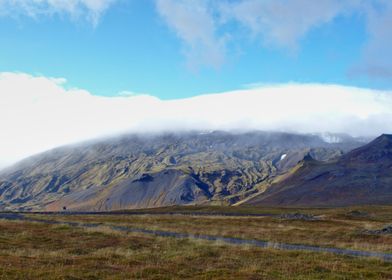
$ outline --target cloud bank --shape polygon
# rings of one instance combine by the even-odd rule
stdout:
[[[21,73],[0,73],[0,127],[1,135],[0,156],[0,166],[4,166],[22,158],[54,147],[84,140],[127,132],[143,133],[148,132],[199,130],[265,130],[307,133],[326,132],[341,132],[359,136],[373,136],[383,133],[392,132],[392,92],[380,91],[332,85],[306,84],[297,84],[279,85],[241,90],[217,94],[210,94],[184,99],[164,101],[150,95],[136,95],[112,97],[99,97],[80,89],[65,89],[66,80],[32,76]]]

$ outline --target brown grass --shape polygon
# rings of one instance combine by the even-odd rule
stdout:
[[[386,252],[392,252],[392,235],[372,235],[364,232],[370,229],[379,229],[392,222],[392,207],[365,207],[360,208],[318,209],[270,209],[271,213],[288,213],[298,212],[318,215],[321,219],[316,221],[292,220],[286,220],[275,217],[255,217],[247,216],[235,217],[227,216],[171,215],[152,214],[146,215],[93,215],[59,216],[43,216],[42,219],[53,219],[65,221],[78,221],[86,223],[102,223],[106,225],[120,225],[147,229],[160,230],[198,234],[204,234],[279,242],[335,247]],[[353,210],[367,214],[362,216],[351,215]],[[267,213],[269,209],[256,209],[255,211]],[[238,208],[242,211],[250,211],[249,208]]]
[[[388,279],[392,278],[392,264],[372,259],[362,259],[322,254],[259,249],[246,246],[231,246],[215,242],[197,241],[186,239],[160,238],[138,234],[129,234],[113,232],[105,226],[93,229],[77,228],[58,225],[53,226],[39,223],[0,221],[0,279]]]

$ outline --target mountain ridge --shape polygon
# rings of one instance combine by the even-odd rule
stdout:
[[[154,135],[129,135],[59,148],[27,159],[0,174],[0,208],[7,209],[46,210],[59,210],[65,207],[72,210],[107,210],[125,208],[136,208],[201,203],[230,205],[258,192],[264,191],[268,185],[269,178],[286,172],[294,167],[307,153],[320,160],[328,160],[339,157],[344,153],[363,144],[352,138],[343,143],[327,143],[318,136],[283,133],[251,132],[245,133],[232,133],[216,131],[208,133],[186,133]],[[144,176],[152,180],[142,182],[136,181]],[[128,198],[127,203],[122,196]],[[140,197],[137,202],[134,197]]]
[[[383,134],[367,144],[351,151],[343,155],[336,160],[328,162],[320,162],[314,161],[310,164],[305,164],[298,168],[299,169],[284,180],[271,185],[271,187],[264,193],[254,197],[245,203],[252,205],[277,206],[309,206],[313,207],[324,206],[342,206],[366,204],[392,204],[392,135],[387,134]]]

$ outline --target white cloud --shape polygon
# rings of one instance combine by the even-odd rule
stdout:
[[[375,2],[379,5],[365,5],[364,8],[367,18],[367,30],[369,38],[364,48],[362,60],[356,65],[352,71],[355,74],[365,75],[374,78],[388,79],[392,78],[392,55],[390,55],[390,51],[392,48],[392,1],[388,0],[380,0]]]
[[[225,2],[220,5],[221,13],[226,20],[235,20],[251,31],[253,37],[261,37],[265,44],[295,50],[298,46],[298,41],[304,37],[308,32],[314,28],[331,21],[339,15],[348,11],[348,8],[353,8],[353,1],[329,0],[293,0],[289,1],[285,0],[268,0],[264,1],[254,0],[241,0],[243,1]]]
[[[291,51],[297,49],[299,41],[310,31],[314,28],[330,22],[340,15],[345,14],[359,7],[362,0],[320,0],[316,1],[312,0],[243,0],[233,1],[201,0],[197,1],[175,0],[156,0],[158,12],[168,25],[175,31],[179,38],[183,40],[187,49],[186,54],[193,65],[196,61],[199,65],[221,65],[225,57],[227,38],[234,38],[233,30],[229,32],[225,26],[231,22],[238,23],[247,29],[253,38],[260,38],[268,46],[283,48]]]
[[[0,0],[0,16],[10,16],[14,17],[22,15],[34,18],[38,18],[42,16],[51,16],[57,14],[61,15],[64,14],[69,15],[72,19],[84,18],[91,22],[94,26],[97,24],[101,16],[116,0]]]
[[[392,56],[388,55],[392,45],[392,1],[388,0],[316,0],[224,0],[202,0],[198,1],[174,0],[156,0],[158,11],[167,24],[172,28],[183,41],[186,47],[186,54],[191,64],[214,66],[222,64],[229,51],[226,38],[230,38],[230,42],[235,42],[245,37],[236,34],[236,29],[227,26],[233,23],[242,26],[240,30],[248,32],[248,37],[262,41],[264,46],[283,49],[291,53],[299,50],[301,41],[308,33],[317,28],[334,21],[338,17],[359,16],[363,18],[369,37],[363,49],[363,56],[353,68],[351,74],[358,74],[385,79],[392,77]]]
[[[289,52],[299,50],[301,41],[310,32],[315,29],[331,22],[340,16],[346,17],[355,14],[361,16],[364,20],[369,37],[363,49],[363,56],[357,64],[352,67],[351,74],[389,80],[392,76],[392,56],[387,54],[392,47],[392,1],[386,0],[241,0],[154,0],[159,14],[164,21],[183,42],[183,50],[190,68],[197,69],[202,66],[211,66],[218,69],[230,54],[230,47],[227,42],[235,43],[244,39],[243,33],[238,34],[238,30],[242,31],[246,30],[249,36],[262,41],[265,46],[283,49]],[[104,13],[115,3],[120,0],[0,0],[0,16],[16,17],[25,16],[36,18],[56,15],[61,16],[70,16],[73,20],[82,19],[86,20],[96,26]],[[233,28],[232,23],[242,26],[243,29]]]
[[[223,63],[225,55],[225,36],[217,36],[217,26],[208,0],[157,0],[157,9],[160,15],[168,25],[184,43],[184,52],[187,57],[188,63],[191,68],[197,68],[201,65],[207,65],[217,68]]]
[[[319,132],[342,132],[354,135],[375,135],[392,131],[392,92],[387,92],[331,85],[302,84],[276,85],[216,94],[203,95],[191,98],[167,101],[163,101],[152,96],[142,95],[123,97],[98,97],[84,90],[76,89],[67,90],[63,88],[66,80],[32,76],[20,73],[0,73],[0,128],[1,134],[0,157],[0,165],[8,164],[24,157],[53,147],[98,137],[126,132],[150,132],[188,130],[266,130],[289,131],[308,133]]]

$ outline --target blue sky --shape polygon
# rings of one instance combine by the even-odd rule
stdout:
[[[61,6],[39,5],[31,1],[18,0],[13,4],[0,3],[0,72],[20,72],[49,77],[59,77],[67,79],[66,87],[83,88],[96,95],[113,96],[125,91],[150,94],[163,99],[177,99],[205,93],[223,92],[260,84],[313,83],[337,84],[380,89],[390,89],[392,85],[389,66],[391,66],[390,39],[385,38],[384,58],[388,61],[383,65],[368,66],[374,62],[378,64],[380,52],[367,51],[373,45],[381,45],[379,37],[373,35],[390,22],[375,23],[372,30],[372,13],[386,15],[392,9],[387,1],[367,1],[368,5],[356,4],[362,1],[343,1],[325,0],[324,10],[320,9],[313,20],[292,28],[293,22],[288,21],[284,27],[285,17],[293,17],[295,23],[305,16],[311,1],[297,0],[290,1],[292,15],[265,16],[248,14],[240,5],[256,6],[253,10],[267,8],[274,1],[256,1],[248,0],[226,1],[143,0],[95,1],[107,3],[92,20],[93,7],[85,6],[83,0],[74,1],[76,6],[70,11]],[[249,23],[254,19],[258,20],[259,28]],[[380,70],[368,73],[365,68]],[[346,2],[346,6],[341,6],[340,2]],[[220,3],[225,3],[226,7],[222,8]],[[264,31],[263,21],[267,27]]]
[[[355,136],[374,137],[383,133],[392,133],[392,0],[44,0],[0,0],[0,130],[2,134],[0,149],[0,168],[30,155],[63,145],[123,133],[157,133],[170,131],[209,130],[241,131],[260,130],[305,133],[345,133]]]

